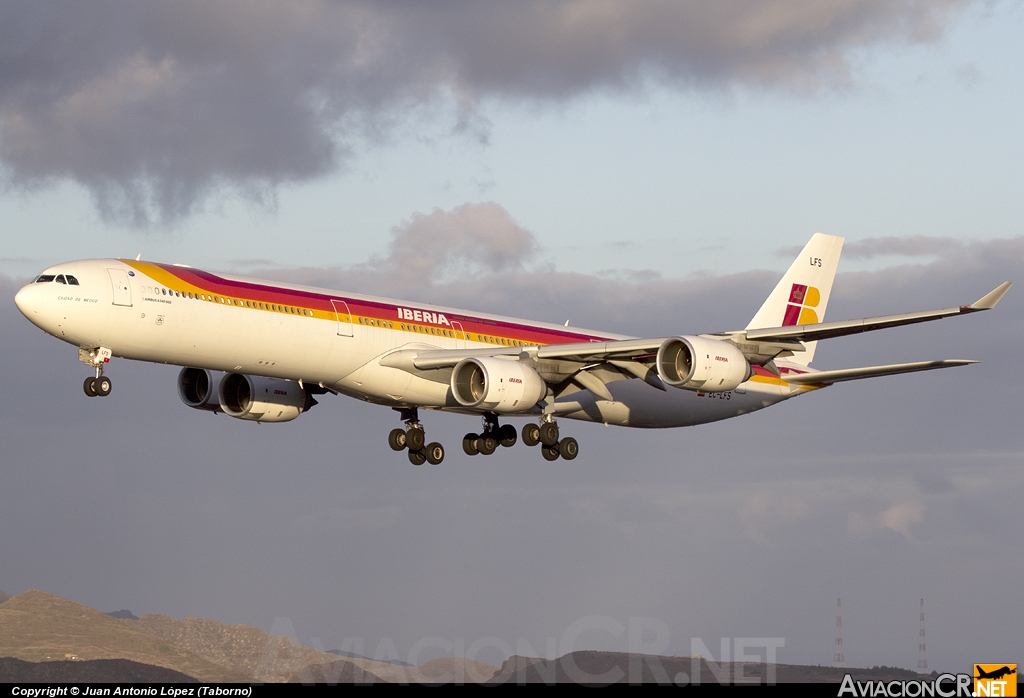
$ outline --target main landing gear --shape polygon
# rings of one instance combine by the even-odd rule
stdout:
[[[509,425],[499,426],[497,415],[489,413],[482,416],[483,430],[481,434],[471,433],[466,434],[463,441],[463,448],[466,454],[471,456],[479,454],[486,455],[493,454],[499,445],[505,447],[511,447],[517,442],[517,436],[515,426]]]
[[[522,434],[523,443],[531,447],[540,444],[543,457],[550,462],[560,457],[571,461],[578,455],[579,449],[577,441],[571,437],[559,439],[559,432],[557,424],[552,418],[547,417],[539,424],[528,424],[523,427]],[[487,413],[483,418],[484,429],[481,434],[470,433],[465,435],[463,442],[463,449],[467,455],[491,455],[498,446],[511,447],[517,442],[516,428],[508,424],[499,427],[497,415]]]
[[[393,450],[398,451],[408,449],[408,456],[411,463],[417,466],[421,465],[425,462],[436,465],[442,462],[444,457],[444,448],[440,443],[434,442],[429,444],[425,444],[425,431],[418,419],[418,412],[416,408],[394,408],[401,413],[401,418],[407,425],[405,429],[397,428],[391,431],[388,438],[388,443]]]
[[[394,408],[401,416],[407,427],[393,429],[388,436],[389,446],[395,451],[407,450],[410,462],[418,466],[426,462],[437,466],[444,458],[444,447],[436,442],[427,444],[424,429],[418,418],[417,408]],[[522,441],[529,447],[540,445],[543,458],[548,461],[554,461],[560,458],[574,460],[580,451],[577,441],[571,437],[559,438],[558,425],[552,417],[546,415],[539,424],[526,424],[522,430]],[[493,454],[499,446],[508,448],[517,444],[518,437],[515,427],[509,424],[500,425],[496,414],[488,413],[482,416],[483,428],[481,433],[467,433],[463,440],[463,450],[469,456]]]
[[[523,427],[522,432],[523,442],[530,447],[540,444],[542,455],[546,461],[555,461],[560,457],[566,460],[573,460],[577,456],[579,451],[578,442],[572,437],[559,438],[559,430],[556,422],[550,416],[546,416],[540,424],[528,424]]]

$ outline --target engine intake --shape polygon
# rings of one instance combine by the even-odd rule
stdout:
[[[310,393],[294,382],[235,373],[229,373],[221,380],[218,393],[221,410],[235,418],[261,422],[280,422],[291,421],[317,403]]]
[[[657,352],[657,372],[662,381],[673,387],[702,392],[726,392],[736,388],[751,376],[751,368],[741,351],[730,343],[694,336],[682,336],[665,340]]]
[[[220,372],[186,367],[180,371],[177,381],[178,394],[181,400],[187,405],[195,409],[217,412],[222,411],[217,389],[223,374]]]
[[[500,413],[524,412],[530,409],[547,394],[547,384],[535,370],[515,360],[486,357],[466,358],[456,365],[452,373],[451,387],[456,400],[465,407]]]

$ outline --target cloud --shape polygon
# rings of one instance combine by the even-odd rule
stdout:
[[[857,512],[853,512],[849,515],[848,524],[848,532],[852,535],[869,535],[883,529],[887,529],[896,532],[908,540],[913,540],[911,527],[922,522],[925,508],[923,504],[917,502],[897,503],[872,516],[865,516]]]
[[[813,494],[792,491],[792,483],[786,483],[786,487],[772,486],[763,486],[756,490],[743,494],[739,508],[739,515],[745,537],[763,546],[770,547],[777,543],[767,535],[781,525],[790,525],[808,518],[812,508],[809,500]]]
[[[346,267],[246,268],[246,274],[317,286],[375,294],[561,323],[570,318],[572,325],[647,336],[661,336],[674,333],[721,331],[744,327],[779,279],[776,272],[755,270],[732,274],[666,278],[640,270],[603,270],[593,274],[559,271],[538,239],[497,203],[468,203],[450,210],[416,214],[393,229],[386,253],[364,264]],[[1014,280],[1024,262],[1023,237],[960,245],[934,245],[934,258],[925,263],[863,272],[839,272],[829,312],[836,319],[931,308],[972,301],[1004,280]],[[923,245],[918,238],[887,238],[890,249],[915,249]]]
[[[929,257],[939,256],[964,247],[968,243],[954,238],[917,235],[918,236],[890,236],[849,241],[844,242],[843,253],[844,258],[867,259],[885,256]],[[777,248],[775,252],[776,257],[791,258],[800,253],[802,246]]]
[[[367,268],[400,278],[412,279],[416,284],[427,278],[435,282],[464,276],[477,270],[496,273],[522,270],[526,262],[534,258],[539,250],[534,235],[518,225],[504,208],[493,202],[476,204],[465,204],[447,212],[436,207],[430,214],[416,213],[408,220],[393,228],[391,241],[385,256],[370,261]]]
[[[866,259],[882,256],[906,256],[915,257],[940,255],[964,247],[966,243],[962,240],[946,237],[919,236],[900,237],[892,236],[876,238],[870,238],[854,241],[844,245],[843,253],[847,258]]]
[[[345,165],[355,145],[383,137],[418,108],[454,110],[453,129],[486,140],[486,121],[478,107],[488,99],[556,104],[596,90],[635,93],[654,83],[681,90],[729,88],[736,85],[807,92],[851,82],[850,54],[881,42],[904,44],[937,39],[966,0],[772,0],[757,3],[645,0],[624,4],[607,0],[506,3],[380,3],[356,0],[301,0],[289,3],[171,1],[138,3],[111,0],[92,4],[13,2],[0,6],[0,158],[8,187],[31,188],[70,178],[88,188],[105,220],[134,227],[174,224],[203,206],[213,193],[228,191],[271,207],[279,184],[314,180]]]

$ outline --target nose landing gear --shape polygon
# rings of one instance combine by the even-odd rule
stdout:
[[[111,379],[103,374],[103,365],[109,361],[112,354],[111,350],[103,347],[94,349],[79,349],[79,360],[95,369],[95,376],[85,379],[83,389],[86,395],[90,397],[98,396],[104,397],[110,394],[112,387]]]
[[[101,374],[94,378],[90,377],[85,379],[83,386],[84,391],[87,396],[92,397],[97,396],[104,397],[110,394],[112,387],[110,378]],[[97,369],[98,374],[101,371]]]
[[[391,431],[388,438],[389,446],[396,451],[408,449],[408,456],[411,463],[418,466],[428,462],[433,465],[440,464],[444,458],[444,447],[438,442],[426,444],[425,433],[423,428],[418,419],[418,412],[416,408],[395,408],[400,413],[402,420],[407,424],[406,429],[396,428]]]

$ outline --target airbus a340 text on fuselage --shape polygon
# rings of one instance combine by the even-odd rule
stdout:
[[[187,266],[120,259],[81,260],[52,266],[18,292],[15,303],[30,321],[48,333],[78,348],[79,359],[92,368],[83,388],[88,396],[106,396],[112,387],[104,368],[115,357],[183,366],[178,378],[178,393],[187,406],[256,422],[288,422],[317,404],[314,396],[334,392],[398,409],[406,427],[392,430],[387,441],[395,451],[406,450],[412,463],[440,463],[445,453],[440,443],[426,443],[419,408],[482,416],[482,430],[465,435],[462,446],[468,455],[488,454],[517,442],[519,431],[498,419],[514,416],[531,417],[520,433],[525,444],[538,445],[547,460],[576,458],[578,441],[559,435],[557,417],[623,426],[652,428],[688,426],[746,414],[837,382],[974,363],[953,359],[824,371],[809,368],[818,340],[992,309],[1012,284],[1004,283],[973,304],[923,312],[827,323],[823,320],[844,239],[816,233],[745,329],[706,334],[637,338],[416,303],[201,271]]]

